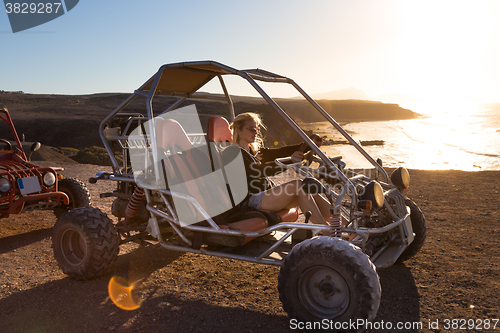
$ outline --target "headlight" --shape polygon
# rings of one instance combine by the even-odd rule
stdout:
[[[11,189],[11,184],[9,180],[9,179],[2,177],[0,179],[0,192],[6,193],[7,192]]]
[[[361,200],[369,200],[371,201],[374,208],[380,208],[383,206],[384,202],[384,195],[383,190],[381,186],[378,182],[374,181],[372,181],[364,187],[364,193],[360,196]]]
[[[410,177],[409,173],[406,168],[402,167],[400,167],[394,171],[391,175],[391,180],[394,185],[401,191],[408,189],[408,188],[410,184]]]
[[[50,187],[54,185],[56,180],[56,179],[54,174],[50,172],[45,172],[43,175],[43,182],[45,186]]]

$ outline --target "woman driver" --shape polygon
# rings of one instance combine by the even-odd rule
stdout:
[[[266,177],[276,175],[284,170],[273,161],[277,158],[290,156],[300,160],[304,159],[304,153],[298,150],[301,144],[276,148],[266,148],[261,145],[263,141],[260,132],[260,127],[265,128],[258,114],[248,112],[237,115],[230,127],[233,132],[233,142],[242,148],[250,198],[249,197],[249,206],[258,210],[268,210],[277,212],[283,209],[289,209],[299,206],[303,212],[311,211],[312,215],[310,219],[311,223],[327,225],[326,221],[329,217],[330,203],[320,195],[308,195],[302,188],[302,179],[296,179],[274,187],[273,188]],[[316,135],[314,143],[321,144],[321,139]]]

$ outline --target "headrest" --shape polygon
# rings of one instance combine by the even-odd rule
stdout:
[[[217,142],[227,142],[232,143],[233,138],[229,123],[224,117],[218,116],[214,116],[209,119],[209,125],[208,136],[210,141]]]
[[[169,146],[173,147],[178,146],[183,150],[187,151],[192,148],[192,144],[183,128],[176,120],[170,119],[166,119],[162,120],[159,120],[156,127],[157,143],[158,147],[165,149]]]

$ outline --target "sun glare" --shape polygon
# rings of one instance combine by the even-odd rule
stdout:
[[[398,64],[401,88],[416,95],[458,97],[464,94],[471,96],[481,96],[484,83],[478,82],[481,77],[481,73],[486,71],[482,61],[489,39],[493,18],[486,2],[440,1],[422,1],[414,2],[406,1],[401,3],[401,20],[402,28],[398,38],[397,46],[398,50]]]
[[[130,311],[138,309],[141,305],[141,300],[136,291],[133,284],[131,284],[125,279],[121,277],[115,276],[110,279],[108,286],[108,292],[111,300],[117,307],[121,309]]]

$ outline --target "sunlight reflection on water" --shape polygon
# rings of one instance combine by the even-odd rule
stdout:
[[[384,146],[365,146],[365,150],[375,159],[380,158],[384,161],[384,166],[393,167],[404,166],[411,169],[436,170],[446,170],[450,169],[470,171],[489,170],[500,170],[500,110],[480,110],[474,109],[474,114],[463,111],[451,112],[442,112],[416,119],[406,120],[351,123],[343,127],[348,130],[355,132],[352,136],[356,141],[365,140],[384,140]],[[360,155],[352,146],[324,146],[324,150],[329,154],[340,154],[344,156],[344,161],[352,167],[367,167],[368,163],[362,163],[362,158],[353,158]]]

